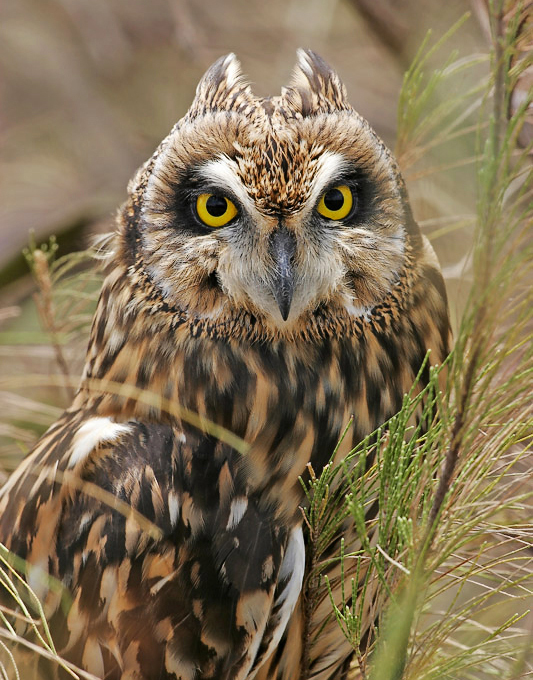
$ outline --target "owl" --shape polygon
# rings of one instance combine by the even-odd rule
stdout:
[[[277,97],[257,98],[243,78],[234,54],[218,59],[201,79],[192,106],[130,182],[128,199],[119,212],[105,279],[91,331],[84,372],[73,403],[43,437],[0,492],[0,540],[25,562],[24,577],[43,603],[58,650],[64,658],[104,680],[335,680],[347,677],[353,651],[336,623],[328,597],[309,613],[304,594],[309,565],[301,507],[305,501],[300,480],[310,463],[317,474],[329,460],[352,414],[354,423],[336,452],[337,460],[398,411],[430,349],[433,362],[442,362],[449,352],[450,332],[445,289],[435,254],[414,220],[397,163],[367,122],[352,109],[338,75],[315,53],[301,50],[291,83]],[[347,547],[358,538],[346,527]],[[59,580],[67,597],[50,586]]]

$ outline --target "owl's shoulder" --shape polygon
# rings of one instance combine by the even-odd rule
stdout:
[[[176,424],[135,421],[121,422],[112,417],[81,411],[67,411],[43,436],[0,492],[0,537],[9,540],[10,534],[25,535],[28,549],[41,524],[61,524],[62,532],[72,518],[80,527],[89,524],[88,513],[108,516],[113,523],[124,524],[131,512],[146,530],[152,522],[155,535],[169,535],[180,521],[195,522],[186,516],[187,504],[194,504],[196,513],[210,511],[223,500],[231,501],[245,486],[237,480],[240,461],[239,454],[213,437],[192,428],[184,428]]]

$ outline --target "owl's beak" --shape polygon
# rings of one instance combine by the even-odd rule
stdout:
[[[296,248],[296,243],[294,237],[285,227],[281,227],[271,236],[270,253],[276,265],[276,275],[273,282],[272,291],[277,303],[282,317],[285,322],[288,318],[292,301],[294,289],[294,273],[292,263]]]

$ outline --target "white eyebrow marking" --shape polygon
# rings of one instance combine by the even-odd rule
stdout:
[[[238,168],[236,162],[225,155],[220,155],[218,158],[208,161],[200,166],[198,170],[198,175],[204,179],[212,183],[222,191],[229,190],[233,193],[243,206],[250,212],[254,209],[254,203],[238,175]]]
[[[324,151],[317,163],[318,167],[313,182],[309,200],[306,207],[308,208],[312,207],[317,203],[325,188],[329,184],[336,178],[337,178],[351,166],[342,154],[328,151]]]

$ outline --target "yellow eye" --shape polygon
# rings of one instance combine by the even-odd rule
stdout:
[[[198,196],[196,203],[196,211],[198,216],[203,223],[210,227],[220,227],[230,222],[237,214],[237,207],[227,198],[219,194],[205,193]]]
[[[345,218],[351,211],[353,204],[353,195],[351,189],[345,185],[339,185],[327,191],[323,194],[317,207],[318,212],[323,216],[332,220],[339,220]]]

